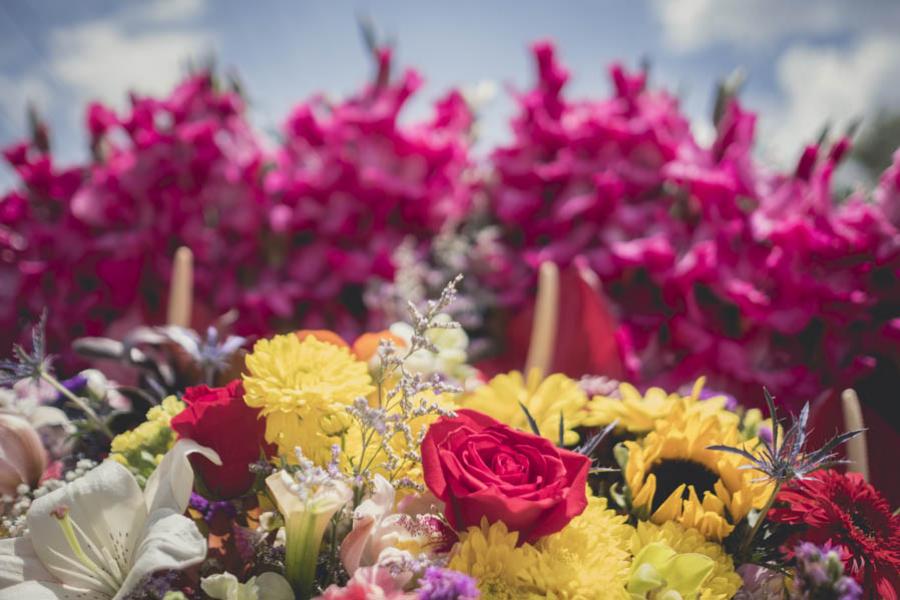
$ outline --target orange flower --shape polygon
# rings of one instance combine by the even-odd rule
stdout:
[[[403,348],[407,345],[403,339],[387,330],[383,330],[378,332],[368,332],[361,335],[355,340],[352,347],[352,351],[359,360],[367,362],[374,357],[377,353],[380,341],[384,339],[389,340],[394,343],[397,348]]]

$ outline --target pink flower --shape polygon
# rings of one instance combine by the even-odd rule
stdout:
[[[343,588],[336,585],[330,585],[318,599],[323,600],[399,600],[412,599],[416,597],[416,593],[405,593],[401,584],[397,582],[387,569],[375,567],[367,567],[357,569],[350,581]]]

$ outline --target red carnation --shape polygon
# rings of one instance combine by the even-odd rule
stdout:
[[[808,479],[796,482],[778,495],[776,507],[768,514],[772,521],[794,526],[799,528],[784,547],[794,548],[802,540],[842,547],[847,557],[846,565],[851,575],[863,586],[868,598],[897,600],[897,590],[900,585],[900,517],[893,515],[886,499],[857,473],[843,474],[833,470],[816,472]]]
[[[171,425],[181,438],[188,438],[217,451],[223,464],[219,467],[203,457],[193,455],[192,462],[210,491],[223,498],[230,498],[239,496],[247,491],[255,480],[248,467],[260,458],[261,449],[267,456],[272,456],[276,448],[264,441],[265,420],[259,418],[259,410],[246,405],[243,399],[243,388],[240,380],[235,380],[223,388],[211,388],[205,385],[188,388],[183,397],[187,407],[171,420]]]
[[[590,462],[586,456],[559,448],[544,438],[513,429],[477,411],[459,410],[454,418],[441,418],[430,426],[421,446],[424,480],[431,492],[446,504],[445,516],[452,527],[458,530],[471,526],[478,526],[484,516],[490,522],[503,521],[510,531],[518,531],[520,543],[529,542],[559,531],[587,507],[586,483]]]

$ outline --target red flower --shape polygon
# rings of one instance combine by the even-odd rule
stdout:
[[[511,531],[518,531],[520,543],[529,542],[559,531],[586,508],[586,483],[590,461],[586,456],[558,448],[544,438],[515,430],[481,413],[463,409],[453,418],[443,417],[431,425],[422,443],[422,459],[425,483],[435,496],[446,503],[445,515],[451,526],[458,530],[471,526],[478,526],[484,516],[490,522],[503,521]]]
[[[796,482],[778,495],[776,507],[769,514],[772,521],[794,526],[799,529],[784,547],[793,549],[799,541],[809,541],[819,544],[829,543],[843,548],[848,558],[846,563],[850,573],[863,587],[869,598],[897,600],[897,590],[900,586],[900,516],[893,515],[886,499],[857,473],[843,474],[833,470],[816,472],[808,479]]]
[[[203,457],[192,457],[192,462],[210,491],[224,498],[236,497],[247,491],[255,480],[248,466],[260,458],[261,449],[268,456],[274,455],[275,447],[264,442],[265,421],[259,418],[259,410],[247,406],[243,399],[243,388],[240,380],[235,380],[223,388],[210,388],[204,385],[188,388],[183,397],[187,407],[171,420],[171,425],[181,438],[189,438],[216,451],[222,460],[222,465],[218,466]]]

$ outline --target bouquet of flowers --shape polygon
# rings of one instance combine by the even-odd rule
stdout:
[[[244,350],[245,340],[210,331],[206,336],[173,327],[141,331],[121,351],[121,362],[140,371],[138,386],[119,386],[93,370],[60,382],[46,353],[42,324],[34,328],[32,348],[16,346],[13,359],[2,363],[0,471],[3,514],[0,529],[0,598],[207,599],[375,598],[446,599],[570,598],[574,599],[895,598],[900,581],[900,522],[881,495],[858,474],[837,471],[835,449],[859,432],[841,433],[819,448],[808,444],[808,407],[789,419],[764,390],[769,415],[743,408],[698,380],[691,389],[672,393],[653,387],[642,393],[627,382],[594,377],[577,380],[560,373],[510,372],[487,379],[467,363],[467,334],[446,314],[459,282],[454,279],[436,300],[410,306],[410,320],[348,341],[328,330],[303,330],[259,340]]]

